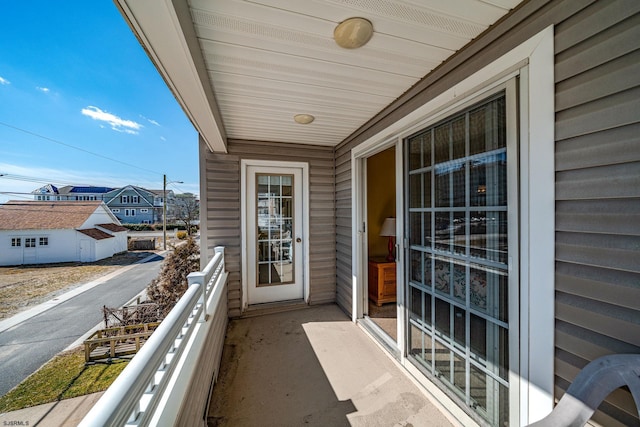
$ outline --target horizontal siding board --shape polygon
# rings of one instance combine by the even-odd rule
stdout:
[[[640,214],[632,215],[611,213],[598,215],[587,212],[585,213],[560,213],[556,214],[556,231],[571,232],[575,233],[580,232],[602,234],[608,234],[631,235],[640,236],[637,225],[640,221]]]
[[[640,318],[640,275],[634,273],[575,264],[561,263],[556,264],[556,275],[557,291],[599,301],[637,311]]]
[[[621,57],[585,72],[571,79],[562,82],[556,85],[555,108],[557,112],[593,101],[604,97],[640,86],[640,49],[630,54]]]
[[[622,0],[618,1],[597,1],[588,7],[575,14],[557,25],[555,29],[556,34],[555,51],[559,53],[582,42],[587,39],[626,19],[627,17],[640,12],[640,2],[633,0]]]
[[[629,353],[636,353],[640,352],[640,347],[616,339],[612,337],[602,335],[590,330],[557,319],[555,336],[557,349],[570,352],[586,360],[594,360],[605,355],[618,353],[622,354]]]
[[[634,51],[638,48],[637,42],[640,38],[640,14],[636,14],[614,26],[609,28],[586,40],[556,55],[555,80],[559,82]]]
[[[606,303],[610,306],[616,306],[615,311],[620,307],[635,311],[640,313],[640,301],[638,298],[638,286],[632,287],[619,286],[583,279],[576,279],[575,277],[558,275],[557,279],[561,284],[557,290],[564,293],[591,299]],[[625,301],[620,299],[626,297]]]
[[[626,235],[635,236],[640,236],[640,198],[624,198],[619,199],[575,200],[569,201],[563,200],[556,202],[556,230],[565,232]]]
[[[315,146],[306,144],[276,143],[260,141],[251,141],[230,139],[228,142],[228,153],[231,155],[237,155],[246,158],[250,155],[254,154],[259,155],[261,159],[265,156],[270,156],[284,154],[288,157],[293,157],[304,158],[308,161],[315,158],[321,161],[326,161],[332,157],[326,153],[332,153],[333,147]]]
[[[601,267],[611,269],[617,269],[629,272],[640,273],[640,266],[638,262],[638,252],[611,247],[583,246],[578,244],[556,243],[556,260],[560,262],[573,263],[595,267]],[[615,240],[612,236],[607,239],[602,239],[607,241]]]
[[[555,169],[560,171],[634,162],[640,161],[640,122],[631,125],[614,128],[561,141],[556,144]]]
[[[633,89],[612,95],[556,114],[556,140],[560,140],[640,122],[640,118],[637,113],[640,109],[640,86]]]
[[[579,298],[558,293],[556,297],[556,319],[569,323],[578,325],[595,332],[618,340],[623,341],[635,346],[640,346],[640,324],[623,319],[611,317],[609,312],[594,311],[594,307],[598,305],[597,303],[587,299]],[[602,309],[609,308],[610,310],[610,305],[604,304],[599,304]],[[630,317],[634,314],[627,311],[625,314]],[[616,315],[621,309],[615,308]]]
[[[351,182],[349,181],[344,181],[342,182],[336,182],[336,191],[342,192],[343,191],[350,190],[351,188]]]
[[[631,163],[611,165],[560,172],[556,173],[556,200],[602,199],[635,198],[640,197],[640,161]]]

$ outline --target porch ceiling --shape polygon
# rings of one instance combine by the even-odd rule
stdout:
[[[293,1],[289,0],[115,0],[127,20],[199,132],[213,151],[226,151],[226,138],[335,146],[347,137],[441,63],[517,5],[521,0],[326,0]],[[374,33],[368,44],[358,49],[343,49],[333,41],[333,32],[337,24],[351,17],[364,17],[373,23]],[[300,113],[310,114],[316,117],[312,124],[301,125],[294,122],[293,116]]]

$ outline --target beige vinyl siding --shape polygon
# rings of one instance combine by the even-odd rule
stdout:
[[[242,290],[241,277],[241,267],[245,259],[241,255],[240,184],[240,160],[245,159],[272,160],[303,162],[309,163],[309,192],[310,208],[309,212],[310,282],[310,305],[336,301],[336,294],[335,221],[334,163],[332,149],[327,147],[263,142],[230,140],[228,144],[228,154],[206,152],[205,169],[206,219],[207,227],[205,231],[206,237],[207,258],[212,257],[214,246],[225,246],[227,267],[229,272],[228,303],[230,317],[238,317],[241,313]]]
[[[558,24],[556,28],[556,361],[556,398],[561,396],[580,369],[593,359],[609,353],[640,353],[640,2],[600,1]],[[630,393],[619,389],[607,399],[593,419],[605,426],[639,425],[638,414]]]
[[[351,311],[351,216],[350,153],[351,149],[481,68],[549,25],[555,25],[556,137],[556,270],[555,275],[556,291],[555,372],[556,398],[560,398],[577,374],[589,361],[608,353],[640,353],[640,2],[633,0],[532,0],[525,3],[453,56],[362,127],[336,148],[336,186],[337,230],[336,245],[338,254],[337,301]],[[594,422],[609,426],[640,425],[631,394],[621,388],[606,399],[594,417]]]

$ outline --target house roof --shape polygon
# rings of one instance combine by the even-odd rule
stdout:
[[[150,207],[153,207],[153,198],[152,200],[153,193],[149,190],[139,187],[131,185],[127,185],[127,186],[113,190],[106,195],[110,198],[107,202],[107,205],[116,204],[116,205],[121,203],[117,199],[120,195],[126,191],[133,191],[139,196],[141,200],[145,201]]]
[[[106,187],[86,186],[75,186],[71,188],[70,193],[106,193],[111,191],[115,188],[110,187]]]
[[[35,190],[30,193],[34,194],[59,194],[59,189],[55,186],[51,184],[48,184]]]
[[[520,4],[522,0],[409,1],[385,0],[326,2],[300,2],[280,0],[265,2],[241,2],[233,0],[176,0],[158,3],[153,0],[116,0],[121,12],[203,139],[213,152],[226,152],[227,139],[253,140],[331,146],[339,145],[445,61]],[[362,17],[372,22],[374,33],[369,42],[359,49],[343,49],[334,42],[333,36],[336,25],[351,17]],[[295,124],[293,116],[300,113],[315,115],[315,121],[306,125]]]
[[[108,230],[114,232],[118,232],[127,231],[129,230],[125,227],[116,224],[110,223],[106,223],[108,224],[97,224],[97,226]]]
[[[112,235],[95,228],[90,228],[92,229],[87,229],[77,230],[77,231],[86,235],[96,240],[101,240],[115,237]]]
[[[10,201],[0,206],[0,230],[48,229],[65,229],[81,227],[88,218],[93,213],[99,208],[102,203],[101,201],[70,202],[60,201]]]

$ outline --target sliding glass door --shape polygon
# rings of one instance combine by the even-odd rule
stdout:
[[[510,175],[507,163],[507,118],[504,92],[421,131],[405,140],[406,225],[408,245],[406,293],[408,310],[407,343],[408,358],[473,416],[495,426],[509,425],[509,352],[515,347],[509,341],[509,303],[510,283],[517,283],[517,279],[510,281],[509,258],[517,248],[509,248],[509,210],[515,207],[515,201],[507,198],[507,186],[517,184],[517,177]]]

